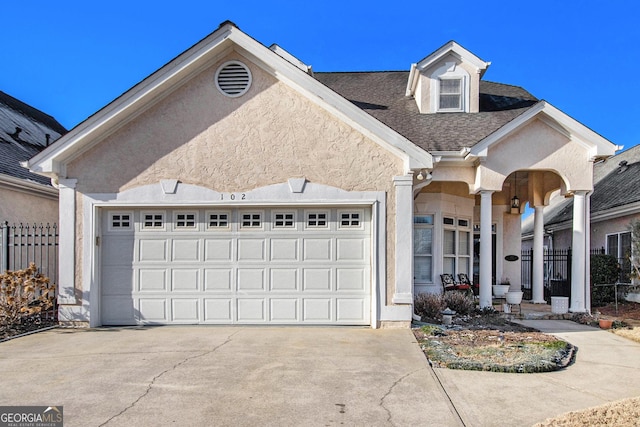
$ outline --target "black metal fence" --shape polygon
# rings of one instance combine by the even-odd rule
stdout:
[[[17,224],[10,225],[4,221],[0,226],[1,243],[0,248],[0,263],[1,272],[8,270],[17,270],[27,268],[31,262],[35,263],[40,273],[48,277],[52,284],[58,283],[58,228],[56,224]]]

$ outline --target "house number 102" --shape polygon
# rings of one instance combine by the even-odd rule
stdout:
[[[244,193],[237,195],[235,193],[231,193],[226,197],[230,200],[245,200],[246,198],[246,194]],[[220,200],[225,200],[225,194],[220,193]]]

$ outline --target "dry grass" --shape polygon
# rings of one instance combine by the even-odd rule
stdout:
[[[605,404],[600,406],[579,411],[570,412],[559,417],[548,419],[540,423],[534,425],[533,427],[569,427],[592,426],[608,426],[625,427],[640,426],[640,397],[635,397]]]

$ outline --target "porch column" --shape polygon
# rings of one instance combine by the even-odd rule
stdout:
[[[395,188],[396,208],[396,220],[395,225],[396,229],[395,242],[395,291],[392,298],[393,304],[413,304],[413,194],[412,190],[413,186],[413,173],[402,176],[397,176],[393,179]]]
[[[492,231],[491,227],[492,221],[492,197],[493,191],[484,190],[480,192],[480,266],[479,274],[480,284],[479,294],[480,300],[480,308],[492,307],[492,255]]]
[[[533,303],[547,303],[544,299],[544,223],[543,210],[544,206],[535,206],[534,211],[534,230],[533,249],[532,294]]]
[[[586,221],[587,217],[586,208],[586,197],[587,191],[575,191],[573,198],[573,236],[572,240],[573,250],[572,256],[571,281],[571,291],[570,312],[586,312],[585,302],[586,276],[586,252],[587,244]]]
[[[76,304],[75,286],[75,241],[76,237],[75,222],[76,208],[75,210],[76,198],[76,179],[60,179],[58,183],[59,193],[59,273],[58,296],[58,303],[62,305],[72,305]]]

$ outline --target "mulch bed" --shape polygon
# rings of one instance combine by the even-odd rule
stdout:
[[[553,336],[519,324],[510,322],[496,313],[486,313],[456,318],[452,326],[435,325],[435,321],[413,329],[414,334],[431,365],[435,367],[444,367],[452,369],[478,370],[483,371],[520,373],[547,372],[562,369],[574,361],[577,348],[572,345]]]

